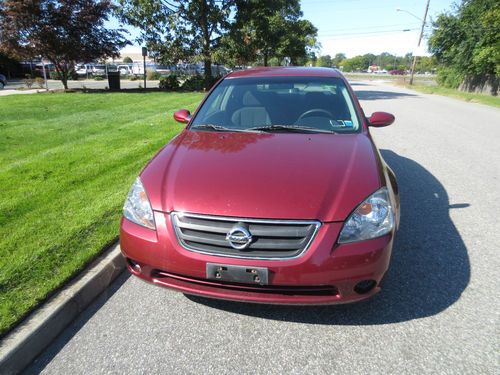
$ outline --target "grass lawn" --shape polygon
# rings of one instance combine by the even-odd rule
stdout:
[[[122,205],[128,189],[146,162],[183,127],[172,120],[173,111],[180,108],[194,109],[203,97],[201,93],[155,93],[72,93],[16,95],[0,97],[0,335],[4,334],[43,299],[77,273],[105,247],[117,239]]]
[[[460,91],[455,89],[447,88],[436,86],[425,86],[416,84],[412,86],[406,85],[406,87],[418,91],[429,94],[435,94],[453,97],[456,98],[471,102],[475,102],[496,107],[500,107],[500,97],[482,94],[470,93]]]

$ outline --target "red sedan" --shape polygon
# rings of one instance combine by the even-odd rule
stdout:
[[[275,304],[328,304],[354,302],[368,298],[380,291],[383,278],[389,266],[394,236],[399,220],[399,197],[395,175],[385,163],[370,137],[369,128],[391,125],[395,118],[388,113],[377,112],[366,118],[350,86],[340,72],[332,69],[287,67],[283,68],[258,68],[229,74],[212,89],[192,116],[187,110],[178,110],[173,117],[188,126],[151,160],[134,183],[125,202],[120,241],[130,272],[143,280],[190,294],[222,299]]]

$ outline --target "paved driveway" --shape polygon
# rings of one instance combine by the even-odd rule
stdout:
[[[377,109],[395,113],[397,121],[393,126],[372,131],[384,157],[398,175],[402,200],[402,221],[395,245],[393,260],[384,291],[372,300],[361,304],[332,307],[279,307],[222,302],[191,297],[146,284],[125,274],[103,295],[33,364],[30,371],[51,374],[126,373],[174,373],[251,374],[316,373],[363,374],[443,373],[499,374],[499,308],[498,297],[500,227],[498,223],[500,174],[500,110],[437,96],[424,95],[382,84],[358,82],[355,86],[367,114]]]

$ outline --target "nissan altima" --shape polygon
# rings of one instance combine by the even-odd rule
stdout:
[[[126,199],[121,224],[120,244],[131,273],[148,282],[190,294],[220,299],[275,304],[329,304],[355,302],[371,297],[381,290],[383,278],[389,267],[394,237],[399,223],[399,198],[396,177],[384,161],[370,134],[370,128],[390,125],[395,117],[385,112],[376,112],[366,117],[351,87],[338,70],[321,68],[277,67],[232,72],[214,86],[194,113],[181,109],[174,113],[175,120],[186,125],[184,130],[158,152],[136,179]]]

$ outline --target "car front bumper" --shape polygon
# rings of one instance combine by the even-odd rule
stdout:
[[[169,214],[159,212],[155,212],[156,231],[139,226],[125,219],[121,221],[120,242],[122,252],[128,262],[128,268],[131,273],[145,281],[189,294],[213,298],[258,303],[312,305],[346,303],[354,302],[366,299],[380,291],[383,278],[389,266],[394,232],[376,239],[347,244],[336,244],[343,223],[323,223],[310,247],[299,257],[291,259],[281,259],[265,260],[232,258],[197,253],[186,249],[179,244]],[[266,267],[269,272],[269,285],[231,283],[207,279],[206,263],[252,267]],[[372,287],[361,292],[356,286],[363,281],[371,281]]]

